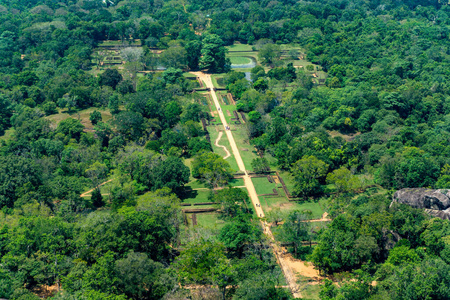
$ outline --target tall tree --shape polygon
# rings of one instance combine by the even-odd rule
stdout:
[[[228,162],[221,157],[217,154],[209,152],[202,151],[195,157],[192,163],[192,175],[197,178],[199,178],[203,181],[207,183],[212,188],[226,185],[232,177],[232,170]]]
[[[117,69],[106,69],[104,72],[99,75],[99,84],[102,85],[106,85],[111,87],[115,89],[117,85],[123,78],[121,74],[119,73]]]
[[[199,62],[200,69],[205,69],[212,73],[221,73],[229,71],[231,64],[230,60],[226,57],[227,49],[222,45],[224,44],[222,40],[218,35],[214,34],[208,34],[203,37],[202,44],[201,56]]]
[[[199,66],[199,62],[201,55],[202,44],[200,41],[194,40],[187,43],[186,43],[185,47],[186,53],[186,58],[189,69],[193,70],[197,70]]]
[[[295,186],[294,188],[295,194],[304,198],[311,196],[317,195],[321,193],[323,189],[321,185],[319,180],[324,178],[326,174],[328,169],[328,165],[324,162],[313,156],[305,156],[293,165],[291,170],[294,176],[295,182]]]

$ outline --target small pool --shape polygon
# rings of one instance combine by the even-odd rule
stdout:
[[[244,56],[243,56],[251,61],[250,63],[240,64],[231,64],[231,68],[234,69],[252,68],[256,66],[256,61],[254,57]]]

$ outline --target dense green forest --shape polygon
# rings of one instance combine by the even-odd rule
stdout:
[[[186,0],[78,0],[0,0],[0,298],[13,299],[262,299],[293,299],[266,231],[253,207],[233,158],[221,154],[214,131],[204,127],[222,125],[206,101],[205,87],[188,71],[202,71],[213,76],[213,83],[233,96],[235,103],[224,103],[222,111],[234,110],[246,123],[233,127],[233,134],[246,140],[249,149],[240,146],[247,168],[264,177],[272,170],[286,179],[293,201],[282,207],[271,206],[276,200],[266,200],[264,223],[270,223],[277,243],[284,243],[295,258],[312,264],[321,276],[317,283],[301,290],[304,299],[450,299],[450,223],[402,204],[390,205],[395,189],[422,187],[450,190],[450,6],[444,0],[273,0],[246,1]],[[204,215],[199,222],[183,208],[199,201],[217,213]],[[306,220],[315,218],[317,206],[329,213],[320,226]],[[256,63],[242,72],[235,66],[249,61]],[[257,186],[258,195],[272,193]],[[200,222],[219,224],[211,227]]]

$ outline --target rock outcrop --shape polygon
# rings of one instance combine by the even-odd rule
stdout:
[[[442,219],[450,220],[450,190],[443,189],[439,189],[435,190],[422,188],[407,188],[396,191],[393,198],[391,205],[395,202],[406,204],[415,208],[423,209],[428,213],[433,216],[438,217]]]

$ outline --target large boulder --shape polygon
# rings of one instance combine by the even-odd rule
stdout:
[[[444,219],[450,220],[450,190],[440,189],[435,190],[422,188],[407,188],[396,191],[393,197],[391,205],[395,202],[406,204],[415,208],[423,209],[429,214],[439,218]]]

